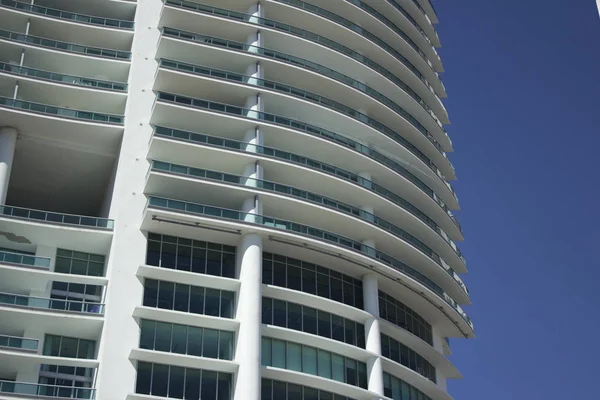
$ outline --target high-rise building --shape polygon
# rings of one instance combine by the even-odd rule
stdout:
[[[447,95],[439,75],[444,70],[438,52],[437,15],[427,0],[0,0],[0,399],[21,398],[247,400],[449,400],[446,382],[462,376],[449,359],[449,338],[473,338],[473,324],[461,307],[471,301],[460,275],[466,272],[465,260],[455,242],[464,239],[453,211],[460,207],[450,182],[456,174],[446,154],[453,148],[444,126],[450,122],[441,100]]]

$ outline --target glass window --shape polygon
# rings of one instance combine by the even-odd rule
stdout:
[[[187,312],[189,311],[189,298],[190,286],[184,284],[176,283],[175,285],[174,306],[174,310],[178,311]]]
[[[217,400],[231,400],[231,381],[232,379],[230,374],[222,373],[218,373],[218,393]]]
[[[198,327],[194,327],[190,326],[188,329],[188,354],[196,356],[202,356],[203,334],[203,329]]]
[[[303,328],[304,332],[313,334],[317,334],[317,310],[309,307],[304,307],[303,320]]]
[[[326,351],[322,350],[318,350],[318,375],[324,378],[332,378],[332,354]]]
[[[261,343],[261,365],[265,366],[269,366],[273,365],[272,359],[271,344],[271,340],[267,338],[263,337],[262,336]]]
[[[159,287],[158,304],[158,308],[161,308],[171,310],[173,309],[174,293],[174,289],[175,285],[173,282],[161,281],[160,280]]]
[[[200,397],[201,399],[212,400],[216,400],[217,390],[217,372],[209,371],[204,370],[202,373],[201,396]]]
[[[317,375],[317,349],[311,347],[305,346],[302,351],[302,368],[303,372],[314,375]]]
[[[151,394],[157,396],[167,397],[168,391],[169,365],[153,364]]]
[[[302,311],[303,307],[300,305],[292,303],[288,303],[287,318],[287,328],[302,331]]]
[[[303,400],[303,396],[302,395],[303,393],[302,386],[296,384],[288,383],[287,400]]]
[[[218,358],[218,349],[219,331],[211,329],[204,329],[203,355],[204,357],[213,358]]]
[[[156,322],[155,346],[154,349],[160,351],[169,352],[171,348],[171,344],[172,324],[163,322]]]
[[[152,367],[152,364],[144,362],[138,362],[137,371],[136,389],[136,393],[143,394],[150,394],[151,392]]]
[[[160,267],[213,275],[217,276],[234,277],[235,271],[235,247],[213,243],[209,243],[178,237],[149,233],[148,238],[147,254],[146,261],[148,265]]]
[[[150,349],[150,350],[154,349],[154,341],[155,325],[155,321],[153,321],[142,319],[140,325],[140,348],[145,349]]]
[[[204,314],[204,300],[205,288],[195,286],[191,286],[190,291],[190,308],[189,312],[196,314]]]
[[[320,310],[318,312],[318,335],[324,337],[331,338],[331,314]]]
[[[232,360],[233,356],[233,346],[234,336],[233,332],[220,331],[219,344],[219,359]]]
[[[261,312],[262,319],[262,323],[265,324],[273,324],[273,299],[267,298],[263,298],[262,301],[262,314]]]
[[[381,333],[382,351],[382,355],[400,364],[405,366],[429,379],[435,383],[437,379],[435,367],[419,354],[410,348],[390,337]]]
[[[144,294],[143,305],[145,306],[157,308],[158,286],[158,281],[150,279],[145,279],[144,288]]]
[[[386,293],[379,291],[380,317],[414,334],[431,345],[433,345],[432,329],[430,324],[426,322],[423,318],[414,311],[402,303]]]
[[[286,368],[295,371],[302,372],[302,346],[296,343],[288,342],[286,348],[287,346],[287,364]]]
[[[224,291],[220,291],[221,299],[221,305],[220,316],[224,318],[233,318],[234,310],[234,292]]]
[[[104,275],[105,256],[62,249],[57,249],[57,252],[55,264],[55,272],[79,275],[100,276]]]
[[[274,367],[286,369],[286,364],[285,360],[286,356],[286,343],[280,340],[272,339],[271,344],[272,342],[272,366]]]
[[[332,335],[331,337],[335,340],[339,341],[344,342],[345,331],[344,330],[344,318],[339,316],[340,315],[333,314],[332,317]]]
[[[217,289],[206,288],[205,301],[205,314],[213,316],[220,316],[220,291]]]
[[[170,397],[174,398],[183,399],[184,392],[185,374],[185,368],[176,366],[170,366],[169,382],[168,384],[169,388],[168,392]]]
[[[344,357],[333,353],[332,358],[332,378],[337,381],[341,382],[345,382],[345,366]]]
[[[200,392],[201,374],[200,370],[190,368],[186,368],[185,375],[185,399],[200,399]]]
[[[187,340],[188,342],[187,333],[187,326],[177,324],[173,324],[172,333],[171,352],[176,353],[183,354],[187,354]]]

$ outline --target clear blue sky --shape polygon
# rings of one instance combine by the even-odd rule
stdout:
[[[467,258],[469,273],[465,279],[471,290],[473,305],[466,309],[475,322],[477,338],[473,340],[454,339],[452,360],[465,376],[464,380],[448,382],[451,394],[456,400],[543,400],[600,399],[598,390],[600,350],[600,141],[600,22],[595,0],[435,0],[440,22],[438,29],[443,46],[440,50],[445,66],[444,82],[450,95],[446,102],[452,124],[448,127],[456,152],[452,159],[459,175],[455,184],[463,211],[458,213],[467,239],[461,246]]]

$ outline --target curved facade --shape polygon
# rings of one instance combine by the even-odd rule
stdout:
[[[438,18],[429,0],[86,0],[35,0],[31,2],[0,0],[0,357],[11,361],[0,366],[0,396],[42,396],[91,399],[340,400],[450,400],[445,382],[462,377],[449,360],[449,338],[474,338],[473,324],[461,306],[470,304],[469,290],[461,278],[467,263],[456,243],[464,238],[453,211],[460,208],[451,181],[457,177],[447,154],[454,149],[444,126],[450,122],[442,100],[446,95],[435,27]]]

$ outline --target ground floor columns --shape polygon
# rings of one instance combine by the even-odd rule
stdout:
[[[363,276],[363,294],[364,308],[370,315],[365,324],[365,328],[366,350],[377,355],[370,358],[367,362],[368,384],[368,390],[382,396],[384,395],[383,378],[383,370],[381,356],[381,339],[379,319],[378,288],[377,275],[373,273]]]
[[[15,150],[17,137],[17,129],[10,127],[1,127],[0,130],[0,205],[5,205],[6,199]]]

